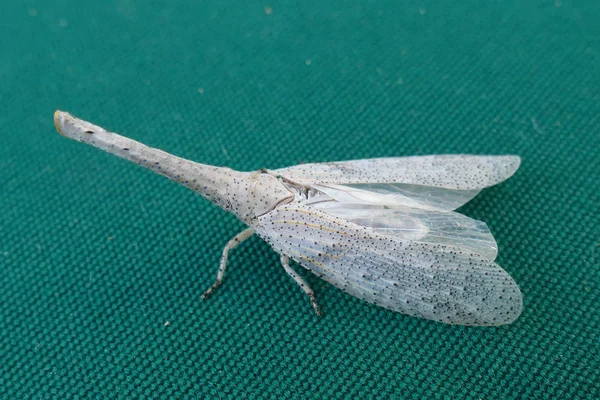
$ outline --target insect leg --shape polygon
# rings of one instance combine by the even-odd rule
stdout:
[[[323,315],[317,303],[316,298],[314,292],[302,278],[293,270],[289,264],[289,257],[281,254],[280,259],[281,263],[288,275],[293,278],[296,282],[301,288],[308,296],[310,300],[312,306],[317,315]]]
[[[228,257],[229,251],[253,235],[254,232],[252,228],[248,228],[237,235],[232,239],[228,242],[223,251],[218,272],[216,280],[211,287],[206,290],[202,295],[202,299],[205,299],[209,296],[222,284],[224,275],[226,268]]]

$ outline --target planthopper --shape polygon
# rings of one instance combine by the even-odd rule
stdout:
[[[321,313],[312,290],[290,265],[290,259],[343,291],[368,302],[400,313],[450,324],[482,326],[510,324],[520,315],[522,308],[521,292],[514,280],[495,262],[498,246],[486,224],[453,211],[477,195],[484,188],[495,185],[512,176],[521,164],[519,156],[440,155],[366,159],[350,161],[306,164],[279,169],[245,172],[193,162],[141,144],[61,111],[56,111],[54,121],[59,133],[69,138],[89,144],[150,169],[195,191],[225,210],[233,213],[249,227],[227,243],[223,251],[216,280],[203,294],[204,299],[222,284],[229,252],[255,233],[271,245],[279,255],[282,266],[308,296],[316,314]]]

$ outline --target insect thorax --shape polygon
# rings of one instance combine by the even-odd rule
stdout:
[[[245,173],[238,179],[234,179],[228,186],[227,191],[227,198],[229,203],[225,208],[237,215],[239,218],[246,222],[269,212],[278,206],[284,204],[291,202],[294,198],[294,193],[289,190],[283,183],[274,176],[260,171]]]

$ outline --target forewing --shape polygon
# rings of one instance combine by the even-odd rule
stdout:
[[[442,155],[431,156],[416,156],[389,158],[379,158],[337,162],[306,164],[279,169],[272,171],[295,182],[311,185],[316,184],[339,184],[402,183],[462,190],[477,190],[497,184],[510,177],[518,169],[521,159],[517,156]]]
[[[273,246],[275,250],[290,257],[317,275],[350,294],[374,304],[407,314],[450,324],[471,325],[500,325],[512,322],[519,316],[522,306],[521,292],[513,279],[497,265],[474,253],[466,252],[454,247],[413,242],[387,236],[311,207],[296,204],[283,206],[259,218],[254,228],[259,235]]]

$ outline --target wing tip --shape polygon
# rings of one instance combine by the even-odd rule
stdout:
[[[506,155],[508,156],[503,156],[505,157],[507,161],[506,166],[506,179],[510,178],[520,167],[522,161],[520,156],[516,155]]]
[[[494,160],[491,164],[495,171],[494,178],[491,179],[486,187],[490,187],[498,184],[512,177],[520,167],[522,161],[520,156],[516,155],[501,155],[499,156],[491,156]]]
[[[522,293],[515,281],[511,277],[512,283],[510,286],[512,290],[510,300],[501,302],[501,307],[498,308],[503,312],[494,315],[496,316],[485,323],[481,324],[481,326],[500,326],[512,324],[520,317],[523,309],[523,298]]]

